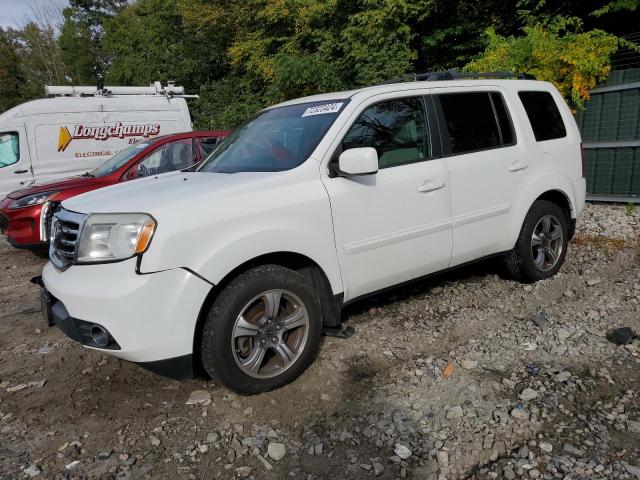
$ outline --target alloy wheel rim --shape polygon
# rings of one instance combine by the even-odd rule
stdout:
[[[533,260],[537,268],[542,271],[548,271],[554,268],[559,260],[563,250],[563,232],[561,223],[555,215],[547,214],[540,219],[534,228],[531,239],[531,251]]]
[[[300,357],[306,344],[309,330],[309,317],[306,307],[299,297],[287,290],[274,289],[263,292],[255,297],[245,305],[236,319],[232,331],[231,346],[236,365],[246,374],[255,378],[271,378],[283,373],[292,367]]]

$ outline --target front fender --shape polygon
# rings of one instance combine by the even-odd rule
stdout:
[[[187,268],[213,284],[217,284],[229,273],[245,263],[260,256],[271,253],[290,252],[306,256],[322,268],[335,294],[342,292],[343,288],[337,256],[328,194],[317,177],[317,166],[309,165],[311,178],[306,181],[298,179],[295,171],[276,176],[267,188],[246,188],[234,195],[215,200],[204,200],[188,208],[179,203],[154,213],[158,222],[157,238],[153,238],[149,251],[143,255],[140,265],[141,272],[157,271],[173,268]]]
[[[239,266],[261,256],[274,253],[292,253],[305,256],[317,264],[324,272],[331,286],[333,293],[337,294],[343,291],[343,286],[333,240],[332,238],[320,238],[312,232],[308,232],[297,229],[275,229],[257,233],[232,240],[212,251],[202,261],[196,272],[213,284],[218,284],[231,272]]]

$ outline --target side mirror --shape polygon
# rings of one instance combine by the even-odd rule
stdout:
[[[345,150],[339,157],[338,162],[339,172],[342,176],[361,175],[369,175],[376,174],[378,170],[378,157],[376,149],[369,147],[361,147]]]

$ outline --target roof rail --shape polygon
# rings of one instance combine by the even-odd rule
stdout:
[[[93,96],[148,95],[173,97],[177,96],[187,98],[197,98],[197,95],[184,95],[185,88],[181,86],[177,86],[172,82],[168,82],[165,88],[161,83],[157,81],[147,87],[113,86],[104,86],[100,85],[96,86],[45,86],[45,94],[57,96]]]
[[[461,79],[521,79],[536,80],[534,75],[523,73],[517,73],[505,71],[487,72],[462,72],[457,69],[449,69],[451,70],[408,74],[380,83],[379,85],[394,83],[413,81],[441,81]]]

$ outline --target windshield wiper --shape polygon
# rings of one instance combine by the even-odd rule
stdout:
[[[85,178],[94,178],[95,176],[95,175],[89,172],[86,172],[81,175],[81,176]]]

